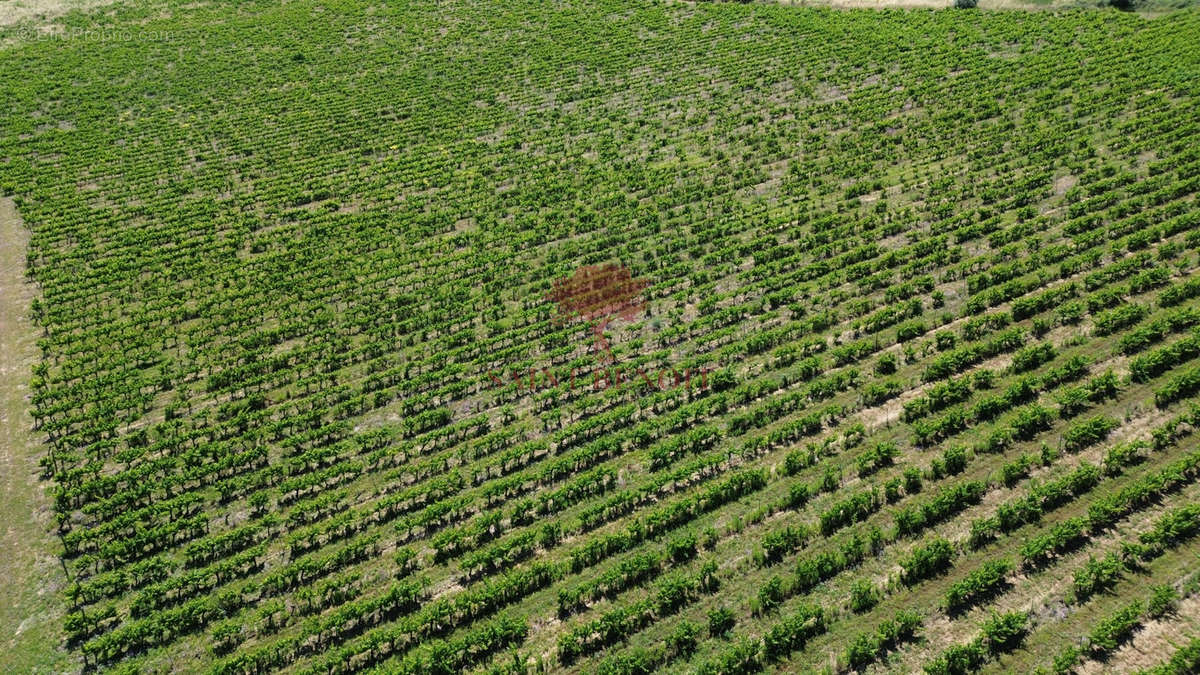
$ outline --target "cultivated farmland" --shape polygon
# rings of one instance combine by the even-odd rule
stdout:
[[[1200,651],[1200,10],[1149,18],[1101,9],[1056,12],[832,10],[776,3],[303,1],[118,3],[0,28],[0,151],[4,374],[6,574],[20,595],[4,616],[5,671],[386,673],[529,672],[1194,672]],[[579,296],[599,278],[620,280],[619,305]]]

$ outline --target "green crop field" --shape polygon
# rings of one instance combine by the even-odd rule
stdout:
[[[1104,8],[1036,11],[818,8],[784,3],[256,0],[244,2],[118,2],[0,21],[0,336],[5,608],[0,615],[0,671],[155,673],[898,672],[1191,673],[1200,667],[1200,9],[1151,17]]]

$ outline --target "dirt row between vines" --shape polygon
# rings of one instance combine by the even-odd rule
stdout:
[[[32,429],[33,419],[29,413],[31,369],[37,358],[36,331],[29,314],[35,288],[25,280],[25,258],[29,235],[11,199],[0,199],[0,515],[4,519],[0,525],[0,575],[4,584],[0,606],[0,672],[60,672],[73,669],[62,649],[63,588],[64,578],[57,554],[57,543],[53,540],[50,502],[38,477],[38,462],[42,449]]]

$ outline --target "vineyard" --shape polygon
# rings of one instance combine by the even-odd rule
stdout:
[[[0,189],[7,247],[31,293],[5,299],[4,363],[20,364],[8,333],[26,325],[32,360],[16,397],[5,390],[6,443],[23,399],[34,446],[28,474],[45,493],[45,536],[60,581],[44,591],[60,605],[38,654],[0,669],[135,673],[919,672],[1184,673],[1200,671],[1200,9],[1152,19],[1105,9],[1054,12],[842,10],[782,5],[640,1],[176,2],[116,4],[60,17],[58,36],[0,27]],[[567,296],[599,275],[622,280],[621,310]]]

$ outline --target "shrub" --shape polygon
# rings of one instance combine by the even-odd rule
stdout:
[[[1079,662],[1080,653],[1077,647],[1071,646],[1062,650],[1055,658],[1053,662],[1053,672],[1057,675],[1064,675],[1073,672],[1074,666]]]
[[[879,634],[882,642],[889,648],[897,642],[911,640],[918,637],[922,621],[921,615],[911,610],[900,610],[891,622],[886,621],[881,624]],[[887,628],[894,628],[894,634],[887,632]]]
[[[878,509],[880,504],[877,494],[873,491],[859,493],[846,498],[836,503],[823,513],[820,518],[820,528],[823,535],[827,536],[848,525],[864,520]]]
[[[957,675],[976,672],[983,666],[987,659],[987,654],[980,640],[976,640],[964,645],[955,645],[947,649],[933,661],[925,666],[925,672],[929,675]]]
[[[1042,465],[1048,467],[1052,465],[1059,455],[1058,452],[1047,444],[1043,442],[1040,449],[1040,458]]]
[[[718,570],[718,563],[714,560],[707,560],[701,567],[697,577],[697,584],[700,590],[710,593],[719,590],[720,585],[720,581],[716,575]]]
[[[880,593],[869,580],[863,579],[859,579],[854,582],[850,589],[850,607],[853,612],[860,613],[868,610],[877,605],[880,599]]]
[[[1039,432],[1050,428],[1052,416],[1049,410],[1038,404],[1034,403],[1019,409],[1014,418],[1012,425],[1018,438],[1027,441]]]
[[[229,620],[224,623],[218,624],[213,630],[211,635],[212,639],[212,648],[215,653],[219,655],[229,654],[244,638],[242,631],[242,624],[234,620]]]
[[[961,446],[953,446],[944,450],[943,457],[943,464],[946,475],[956,475],[965,470],[968,461],[966,453],[966,449]]]
[[[673,654],[680,656],[685,656],[694,652],[697,644],[697,640],[699,633],[699,627],[695,624],[685,619],[676,628],[667,638],[667,645]]]
[[[785,458],[784,467],[785,474],[789,476],[795,475],[805,468],[814,465],[816,461],[816,453],[810,448],[802,450],[798,449],[789,452]]]
[[[858,565],[865,557],[865,553],[864,542],[859,534],[856,532],[841,544],[840,549],[844,568],[848,568]]]
[[[1059,416],[1063,419],[1068,419],[1079,414],[1088,408],[1090,404],[1087,390],[1083,387],[1076,386],[1065,389],[1055,397],[1059,405]]]
[[[875,406],[900,395],[903,391],[903,387],[899,381],[891,378],[867,384],[862,390],[863,402],[865,406]]]
[[[772,576],[759,590],[757,595],[762,612],[767,612],[775,608],[786,598],[788,589],[785,586],[783,579],[778,576]]]
[[[1001,427],[992,430],[984,440],[977,444],[976,448],[977,452],[992,454],[998,454],[1003,452],[1009,448],[1012,444],[1015,436],[1015,431],[1011,428],[1005,427]]]
[[[1068,452],[1076,452],[1103,441],[1120,423],[1111,417],[1100,415],[1075,424],[1065,432],[1063,437],[1064,449]]]
[[[797,509],[801,508],[808,502],[810,495],[808,484],[801,482],[797,482],[790,486],[788,496],[788,504],[789,508]]]
[[[971,505],[979,503],[987,488],[986,484],[981,481],[968,481],[954,485],[945,487],[931,500],[925,504],[910,506],[895,513],[898,535],[910,535],[943,521],[964,510]]]
[[[1146,614],[1151,618],[1159,618],[1174,611],[1178,600],[1178,594],[1173,587],[1167,584],[1157,585],[1151,587],[1151,596],[1148,602]]]
[[[668,554],[672,561],[677,564],[685,562],[694,558],[697,552],[697,540],[695,534],[689,533],[671,540],[668,545]]]
[[[788,526],[783,529],[767,533],[763,538],[762,543],[764,554],[764,563],[769,564],[779,562],[786,555],[798,549],[808,539],[808,530],[806,526],[802,525],[798,527]]]
[[[679,574],[674,574],[663,579],[657,584],[654,601],[657,614],[661,617],[672,614],[692,599],[696,589],[696,581],[692,578]]]
[[[1032,375],[1025,375],[1012,383],[1003,395],[1003,401],[1007,407],[1019,405],[1033,400],[1037,398],[1041,385],[1036,377]]]
[[[711,660],[703,663],[697,669],[697,675],[715,675],[725,673],[748,673],[760,671],[762,667],[760,657],[760,643],[742,638],[737,643],[724,649]]]
[[[1081,378],[1088,373],[1088,368],[1092,359],[1083,355],[1075,355],[1056,367],[1049,369],[1041,376],[1041,388],[1048,390],[1069,382],[1073,382]]]
[[[1086,383],[1085,388],[1087,390],[1089,399],[1093,402],[1099,402],[1116,397],[1120,390],[1120,380],[1113,371],[1109,370],[1104,373],[1092,378]]]
[[[825,631],[825,616],[819,607],[809,605],[803,606],[790,616],[774,625],[763,638],[763,654],[767,661],[778,661],[793,651],[803,648],[810,638]]]
[[[719,607],[708,612],[708,628],[710,636],[715,638],[720,637],[724,637],[731,631],[735,624],[736,620],[733,611],[725,607]]]
[[[899,453],[898,446],[893,442],[878,442],[874,447],[864,452],[856,461],[859,477],[865,477],[875,473],[881,469],[891,465]]]
[[[998,519],[994,517],[986,517],[972,521],[968,541],[968,545],[973,551],[981,548],[994,539],[1000,530],[1000,523]]]
[[[1085,601],[1096,593],[1112,587],[1117,583],[1125,571],[1125,565],[1115,553],[1111,553],[1099,560],[1092,557],[1074,574],[1073,588],[1076,599],[1081,602]]]
[[[844,658],[853,669],[861,669],[896,647],[902,642],[909,641],[915,638],[922,622],[921,615],[910,611],[899,611],[894,618],[882,621],[874,633],[867,632],[859,634],[848,646]]]
[[[874,661],[876,657],[877,642],[873,633],[860,633],[847,647],[844,658],[848,666],[853,669],[860,669]]]
[[[937,575],[947,570],[955,554],[951,543],[942,538],[938,537],[914,549],[912,553],[901,562],[902,572],[901,580],[906,585],[913,585],[921,581]]]
[[[920,470],[915,467],[908,467],[903,470],[904,486],[905,493],[911,495],[919,493],[922,488],[922,480]]]
[[[1012,563],[1006,559],[985,562],[963,579],[951,585],[946,596],[946,607],[951,612],[957,612],[967,608],[993,595],[1003,588],[1006,582],[1004,577],[1012,571]]]
[[[1021,546],[1021,553],[1024,558],[1026,567],[1038,567],[1044,565],[1054,556],[1078,547],[1087,539],[1084,531],[1087,522],[1085,517],[1076,517],[1055,525],[1050,531],[1029,540]]]
[[[1061,305],[1056,314],[1059,321],[1065,325],[1072,325],[1081,322],[1086,312],[1086,307],[1081,301],[1072,301]]]
[[[913,320],[900,325],[897,329],[897,342],[906,342],[921,336],[928,330],[923,321]]]
[[[824,492],[833,492],[840,486],[841,478],[840,472],[835,466],[827,466],[822,477],[821,490]]]
[[[838,555],[830,552],[825,552],[813,557],[803,559],[797,563],[795,571],[795,591],[802,592],[810,590],[820,583],[830,578],[845,568],[845,560]]]
[[[980,369],[974,373],[972,380],[974,388],[980,390],[991,389],[994,385],[996,374],[992,370],[986,369]]]
[[[903,483],[901,478],[892,478],[885,482],[884,486],[885,496],[885,501],[890,504],[894,503],[902,497],[902,487]]]
[[[1101,653],[1115,649],[1129,638],[1141,622],[1142,606],[1140,601],[1135,601],[1117,611],[1097,624],[1090,634],[1089,639],[1092,651]]]
[[[1173,509],[1159,518],[1152,530],[1140,535],[1141,542],[1159,547],[1168,546],[1172,547],[1200,533],[1200,504],[1193,503]]]
[[[1013,650],[1022,642],[1029,629],[1028,613],[1019,611],[1003,614],[992,613],[990,619],[982,625],[983,633],[987,641],[988,649],[994,654],[1004,653]]]
[[[1031,469],[1037,461],[1034,456],[1027,454],[1022,454],[1019,458],[1004,465],[1001,470],[1001,478],[1004,485],[1009,488],[1012,487],[1023,478],[1028,475]]]
[[[1020,373],[1030,371],[1053,359],[1056,354],[1055,348],[1050,343],[1041,343],[1020,349],[1014,355],[1010,370],[1014,373]]]
[[[598,664],[595,671],[597,675],[630,675],[653,672],[663,661],[666,656],[660,649],[650,650],[639,647],[634,647],[624,653],[612,654]]]
[[[1136,323],[1142,320],[1148,312],[1147,307],[1137,304],[1127,303],[1114,309],[1102,312],[1095,316],[1094,321],[1096,334],[1100,336],[1110,335]]]
[[[1157,407],[1164,408],[1177,401],[1190,396],[1200,391],[1200,365],[1172,377],[1163,387],[1155,391],[1155,402]]]

